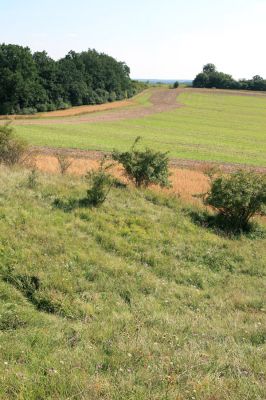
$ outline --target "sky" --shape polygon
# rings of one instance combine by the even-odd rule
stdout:
[[[215,64],[218,70],[232,74],[235,79],[248,78],[258,74],[266,78],[266,0],[64,0],[0,0],[0,43],[12,43],[30,47],[34,51],[46,50],[51,57],[58,59],[64,56],[70,50],[81,51],[90,48],[106,53],[127,64],[131,68],[131,78],[168,79],[193,79],[206,63],[210,62]]]

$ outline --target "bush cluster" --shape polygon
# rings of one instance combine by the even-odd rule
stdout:
[[[13,165],[21,161],[25,155],[27,148],[27,143],[21,139],[15,136],[13,129],[9,124],[0,126],[0,163],[8,165]]]
[[[83,205],[87,205],[97,207],[104,203],[111,189],[114,184],[114,178],[107,172],[112,166],[112,164],[105,164],[105,157],[101,162],[100,167],[96,170],[87,173],[86,177],[91,187],[87,190],[87,194],[86,198],[82,200]]]
[[[163,187],[169,186],[168,153],[159,152],[148,148],[143,151],[139,150],[136,150],[135,146],[139,142],[140,138],[139,136],[135,141],[130,151],[124,152],[113,151],[112,158],[123,165],[126,174],[129,179],[138,187],[142,186],[146,187],[151,184],[158,184]]]
[[[205,195],[204,202],[205,204],[213,207],[218,212],[218,216],[222,218],[226,228],[235,231],[243,231],[247,229],[251,218],[257,213],[261,211],[266,202],[266,179],[265,175],[261,175],[254,172],[249,172],[240,170],[228,175],[218,176],[212,180],[210,191]]]

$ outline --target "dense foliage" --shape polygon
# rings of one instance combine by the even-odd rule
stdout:
[[[205,199],[205,204],[214,207],[223,218],[227,226],[233,230],[243,230],[247,228],[250,218],[260,211],[266,203],[266,182],[265,175],[260,175],[253,172],[248,172],[239,170],[229,175],[216,177],[212,182],[210,190]]]
[[[168,153],[164,153],[159,151],[155,151],[151,149],[146,149],[143,151],[135,149],[135,146],[140,139],[139,136],[135,141],[130,151],[122,152],[114,151],[112,155],[113,159],[118,162],[122,164],[125,170],[127,177],[138,187],[146,187],[151,184],[158,184],[163,187],[170,185],[168,179],[169,175],[168,164]]]
[[[8,165],[13,165],[21,161],[27,150],[27,143],[22,139],[15,136],[13,129],[9,124],[0,127],[0,163]]]
[[[0,44],[0,114],[26,114],[62,109],[72,106],[92,104],[99,104],[131,97],[142,89],[142,85],[131,80],[129,76],[130,68],[123,62],[119,62],[107,55],[93,50],[84,51],[80,53],[71,51],[63,58],[55,62],[45,51],[32,54],[29,48],[16,45]]]
[[[176,89],[179,87],[179,83],[177,80],[175,83],[174,81],[173,88]]]
[[[259,76],[260,75],[255,75],[252,79],[248,80],[243,79],[238,81],[234,80],[232,76],[228,74],[221,72],[217,71],[215,65],[211,64],[207,64],[203,67],[203,71],[197,75],[193,82],[193,87],[198,88],[211,88],[226,89],[249,90],[266,91],[266,80]]]

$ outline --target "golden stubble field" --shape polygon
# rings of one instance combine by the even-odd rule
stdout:
[[[168,189],[161,189],[155,186],[154,189],[163,191],[173,193],[186,201],[197,203],[200,201],[193,196],[196,194],[207,192],[209,185],[209,181],[203,170],[197,170],[173,167],[170,168],[171,175],[170,180],[173,188]],[[89,170],[96,169],[99,165],[99,161],[97,160],[82,158],[76,158],[70,157],[71,164],[68,170],[69,175],[70,174],[81,176],[86,174]],[[57,158],[55,155],[45,155],[39,154],[34,156],[34,161],[37,168],[38,169],[44,172],[53,173],[59,173],[59,166]],[[112,173],[115,176],[120,178],[125,181],[127,180],[123,175],[122,167],[117,166],[112,167]]]

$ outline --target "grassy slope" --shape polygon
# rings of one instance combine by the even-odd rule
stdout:
[[[54,198],[82,197],[87,189],[83,179],[40,176],[40,186],[33,190],[25,188],[26,172],[12,171],[1,168],[0,227],[0,400],[124,399],[255,400],[265,399],[265,340],[265,240],[245,237],[232,240],[217,235],[193,224],[188,214],[189,210],[174,200],[146,191],[114,189],[104,207],[95,210],[83,209],[67,212],[51,207]],[[37,276],[40,280],[40,288],[32,293],[24,277]]]
[[[266,138],[265,134],[266,118],[266,98],[207,94],[201,94],[188,92],[180,95],[178,100],[186,106],[171,112],[163,113],[136,120],[68,125],[26,126],[20,126],[16,128],[19,134],[28,139],[33,145],[44,145],[58,147],[70,147],[74,148],[112,150],[113,148],[124,149],[128,148],[136,136],[140,135],[144,138],[143,145],[147,145],[170,152],[170,156],[189,159],[244,163],[259,166],[266,165]],[[148,106],[148,93],[144,94],[143,105]]]

